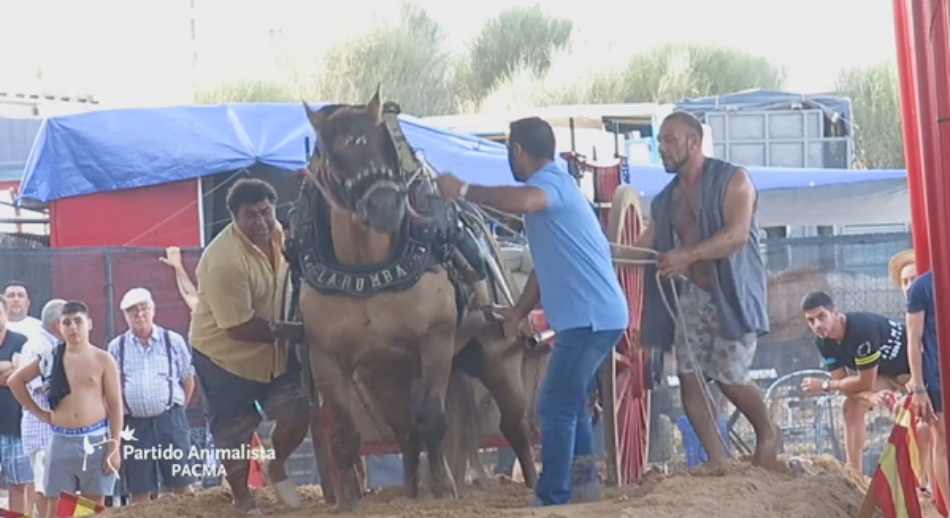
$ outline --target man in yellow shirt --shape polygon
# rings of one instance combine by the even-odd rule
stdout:
[[[198,300],[191,319],[190,337],[194,350],[193,361],[205,398],[210,428],[216,452],[248,450],[252,434],[263,420],[276,420],[272,436],[274,451],[264,472],[282,503],[294,509],[300,505],[295,486],[285,473],[285,462],[300,444],[308,430],[310,410],[309,395],[302,386],[299,360],[279,338],[294,342],[302,339],[302,326],[279,322],[288,268],[282,253],[283,233],[275,217],[276,192],[268,183],[257,179],[245,179],[235,183],[228,192],[227,205],[233,220],[206,248],[197,266]],[[260,513],[248,488],[248,455],[239,455],[229,460],[223,453],[220,457],[237,508],[250,514]]]

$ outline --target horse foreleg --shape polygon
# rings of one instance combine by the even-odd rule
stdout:
[[[407,498],[419,498],[420,476],[419,470],[421,449],[420,439],[414,427],[410,401],[412,401],[411,380],[407,379],[403,371],[395,368],[395,372],[373,372],[362,380],[374,403],[375,409],[382,414],[383,419],[392,432],[399,445],[403,466],[403,482]]]
[[[445,436],[447,425],[445,402],[454,353],[453,347],[455,336],[454,327],[441,332],[433,330],[423,338],[420,350],[422,393],[421,409],[416,417],[416,426],[425,444],[428,455],[433,495],[437,498],[443,498],[448,494],[452,498],[458,498],[457,488],[443,452],[443,440]]]
[[[336,498],[334,488],[334,477],[332,467],[333,460],[331,456],[330,447],[324,428],[322,402],[319,395],[315,393],[313,399],[314,403],[311,409],[311,439],[317,468],[325,502],[330,505],[336,505]]]
[[[357,507],[360,494],[360,487],[356,469],[360,454],[361,438],[351,412],[351,399],[352,373],[340,365],[336,358],[317,349],[311,349],[310,354],[310,362],[316,390],[323,396],[323,406],[331,412],[332,418],[331,450],[339,471],[339,488],[334,493],[337,498],[336,509],[342,512],[354,511]]]

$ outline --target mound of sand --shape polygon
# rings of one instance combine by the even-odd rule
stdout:
[[[783,473],[773,473],[739,463],[717,471],[701,468],[665,475],[654,473],[647,475],[641,485],[607,491],[604,500],[599,503],[542,508],[526,508],[528,490],[518,483],[490,482],[487,487],[465,487],[459,500],[410,500],[402,496],[400,488],[390,488],[365,498],[355,516],[368,516],[392,518],[524,518],[533,517],[556,518],[697,518],[716,517],[747,518],[854,518],[861,504],[867,480],[828,456],[793,460]],[[148,504],[111,510],[107,514],[116,518],[226,518],[244,516],[230,508],[230,497],[224,489],[214,489],[193,495],[164,497]],[[293,512],[282,509],[268,490],[259,490],[255,494],[264,513],[290,518],[339,516],[323,503],[319,487],[299,488],[304,507]],[[927,518],[939,516],[928,504],[924,513]]]

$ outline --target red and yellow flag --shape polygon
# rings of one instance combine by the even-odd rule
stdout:
[[[27,515],[23,513],[15,512],[5,509],[0,508],[0,518],[35,518],[31,515]]]
[[[266,451],[260,438],[257,432],[252,435],[251,443],[252,455],[249,461],[250,463],[248,475],[248,484],[250,487],[261,488],[265,486],[264,473],[264,460],[266,457]]]
[[[68,517],[83,516],[99,513],[105,510],[105,507],[85,498],[65,492],[61,492],[56,511],[56,516],[64,518]]]
[[[870,490],[876,503],[886,518],[921,518],[922,512],[917,493],[917,485],[919,478],[919,460],[915,429],[917,421],[910,408],[911,398],[907,397],[901,406],[888,441],[883,450],[877,467],[872,477]]]

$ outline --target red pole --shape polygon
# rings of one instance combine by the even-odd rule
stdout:
[[[933,103],[926,110],[920,109],[922,126],[931,128],[932,139],[923,141],[924,146],[928,145],[923,156],[925,163],[929,156],[937,168],[927,170],[924,187],[931,238],[931,264],[934,276],[937,330],[940,353],[940,365],[942,394],[944,401],[950,402],[950,319],[950,299],[945,298],[950,291],[950,208],[950,158],[940,151],[950,149],[950,128],[944,118],[950,118],[950,51],[948,37],[950,33],[950,13],[942,0],[919,0],[914,2],[914,21],[915,37],[918,47],[918,58],[922,55],[929,68],[931,81],[921,86],[931,86],[925,99]],[[950,412],[944,412],[944,425],[950,425]]]
[[[920,51],[914,40],[913,14],[910,0],[893,0],[898,72],[899,77],[903,135],[908,188],[910,200],[913,244],[918,271],[924,272],[930,268],[930,243],[923,185],[924,175],[922,160],[923,151],[921,147],[920,114],[917,99],[918,86],[916,80],[917,68],[914,54]]]

